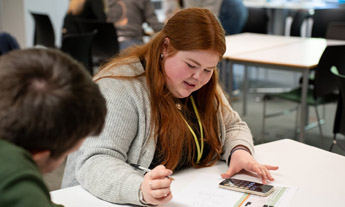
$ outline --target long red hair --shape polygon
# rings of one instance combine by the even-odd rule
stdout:
[[[163,165],[170,169],[174,170],[178,164],[182,156],[185,155],[184,159],[189,161],[195,167],[201,167],[208,166],[214,163],[220,156],[222,149],[219,138],[218,114],[217,113],[223,103],[221,96],[221,90],[218,84],[218,71],[215,70],[209,82],[199,90],[194,92],[193,95],[197,106],[204,131],[204,141],[210,148],[209,152],[199,164],[195,162],[196,147],[194,139],[179,111],[176,106],[177,99],[172,96],[166,86],[166,77],[163,68],[163,62],[160,56],[163,50],[163,46],[165,38],[169,38],[169,44],[168,49],[170,54],[174,55],[177,51],[200,50],[212,50],[218,53],[220,60],[226,49],[224,31],[216,17],[208,9],[194,8],[180,10],[169,20],[163,29],[147,44],[130,48],[104,66],[101,72],[122,64],[129,64],[137,60],[138,57],[145,59],[146,63],[145,72],[139,76],[145,75],[150,93],[150,102],[152,114],[151,118],[157,144],[157,152]],[[100,75],[96,80],[103,78],[137,78],[138,76],[133,77],[105,76]],[[194,114],[193,109],[185,106],[182,110],[186,110],[185,114]]]

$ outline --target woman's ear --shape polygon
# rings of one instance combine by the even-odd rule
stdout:
[[[163,43],[162,48],[163,46],[162,51],[162,53],[165,58],[168,54],[168,50],[170,42],[170,39],[167,37],[165,37]]]

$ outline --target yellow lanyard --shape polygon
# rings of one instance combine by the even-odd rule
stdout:
[[[194,131],[188,123],[182,115],[182,117],[187,125],[191,133],[194,138],[196,144],[197,150],[197,162],[198,164],[202,156],[204,147],[204,142],[203,129],[199,115],[193,96],[191,96],[191,100],[193,108],[195,112],[198,122],[200,130],[200,134],[201,148],[200,147],[199,142],[196,135]]]

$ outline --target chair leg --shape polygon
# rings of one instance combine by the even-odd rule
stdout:
[[[299,112],[300,114],[299,106],[300,108],[299,104],[297,104],[296,109],[295,125],[294,135],[294,139],[296,140],[297,138],[298,132],[299,134],[298,128],[299,130],[298,126],[299,128]]]
[[[333,140],[331,145],[329,151],[333,151],[332,150],[335,144],[336,146],[337,143],[336,139],[336,135],[334,132]]]
[[[322,129],[320,121],[321,121],[318,111],[316,104],[315,106],[314,106],[317,118],[317,122],[320,133],[321,138],[320,139],[322,148],[324,145],[323,140],[323,136]]]
[[[261,138],[261,142],[263,143],[265,139],[265,128],[266,112],[266,97],[263,97],[263,116],[262,123],[262,127],[261,134],[262,132]]]

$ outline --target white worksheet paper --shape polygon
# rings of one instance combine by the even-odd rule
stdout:
[[[275,184],[274,183],[275,191],[269,196],[265,197],[250,195],[243,193],[220,188],[219,187],[219,183],[223,180],[219,174],[214,174],[200,173],[193,181],[180,192],[175,192],[174,197],[171,201],[163,206],[172,207],[224,207],[232,207],[236,206],[240,207],[244,206],[249,207],[262,207],[266,206],[268,207],[272,206],[277,207],[287,207],[289,202],[292,198],[294,194],[297,190],[297,187]]]

